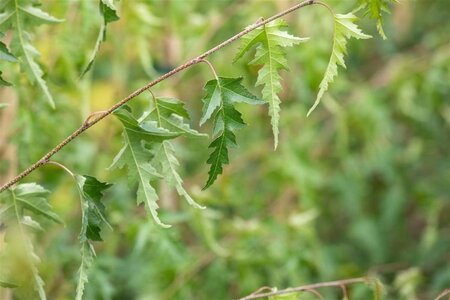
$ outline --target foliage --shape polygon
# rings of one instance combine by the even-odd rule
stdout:
[[[308,112],[309,116],[315,108],[316,108],[324,94],[328,89],[329,83],[333,82],[334,78],[338,75],[338,65],[345,67],[344,57],[346,53],[347,40],[352,37],[359,39],[367,39],[372,37],[365,34],[359,29],[355,23],[357,17],[351,13],[347,14],[338,14],[334,15],[334,25],[333,44],[331,56],[323,78],[320,84],[318,93],[315,102]]]
[[[141,139],[138,148],[159,175],[147,183],[157,192],[158,217],[174,227],[164,231],[145,216],[144,208],[135,205],[139,180],[128,182],[129,165],[113,172],[105,171],[116,151],[128,145],[123,138],[128,129],[112,117],[103,120],[54,156],[72,170],[114,183],[102,199],[113,231],[104,230],[103,212],[89,220],[89,205],[76,210],[76,202],[90,196],[73,190],[73,182],[52,165],[45,165],[22,181],[43,183],[53,193],[40,195],[67,226],[59,226],[45,216],[24,208],[22,226],[32,249],[20,237],[17,218],[0,215],[0,286],[17,286],[12,289],[0,289],[0,298],[35,299],[39,296],[34,287],[33,270],[45,281],[44,291],[49,299],[74,298],[77,287],[84,299],[206,299],[237,299],[263,286],[284,288],[369,274],[379,276],[385,287],[380,294],[380,284],[355,285],[347,290],[349,299],[370,299],[373,290],[382,299],[432,299],[450,284],[450,274],[446,265],[450,251],[448,211],[449,145],[448,81],[449,65],[447,1],[400,3],[382,25],[390,40],[373,39],[363,42],[347,39],[346,73],[341,71],[329,95],[321,99],[321,106],[308,118],[304,118],[327,66],[332,45],[330,19],[314,6],[286,16],[291,32],[312,37],[303,47],[283,47],[291,72],[285,76],[278,97],[283,100],[283,113],[278,126],[282,131],[277,152],[268,153],[271,144],[264,107],[232,103],[250,126],[236,134],[240,150],[227,152],[231,163],[209,189],[201,192],[201,183],[207,171],[204,161],[211,154],[206,139],[192,138],[200,135],[197,127],[204,95],[201,89],[211,72],[201,63],[153,87],[152,92],[174,98],[156,97],[149,102],[146,96],[138,96],[120,113],[130,114],[136,128],[152,124],[151,130],[176,133],[176,137],[160,141]],[[261,16],[267,17],[284,8],[280,1],[257,2],[221,1],[169,1],[161,3],[138,0],[132,3],[116,2],[120,21],[108,25],[108,39],[96,57],[90,75],[78,80],[97,37],[98,1],[43,1],[39,9],[67,21],[49,26],[38,26],[28,16],[23,23],[41,57],[38,64],[49,75],[45,79],[57,102],[57,110],[52,110],[45,101],[34,101],[44,93],[27,85],[17,63],[0,59],[1,75],[15,86],[0,89],[0,182],[25,169],[80,125],[90,113],[107,108],[131,91],[242,30]],[[259,93],[254,83],[264,65],[230,64],[236,54],[231,44],[209,58],[222,78],[243,76],[241,83],[252,94]],[[351,11],[362,18],[371,16],[353,9],[356,2],[331,0],[326,2],[337,12]],[[9,52],[21,60],[9,41],[15,31],[6,31],[3,23],[0,29],[7,34],[1,39]],[[342,299],[340,288],[319,289],[326,299]],[[74,229],[86,224],[86,244],[78,240]],[[195,199],[207,209],[198,210],[177,198]],[[11,199],[12,190],[1,194],[0,212]],[[88,225],[102,238],[102,244],[87,237]],[[364,33],[375,32],[369,20],[358,25]],[[204,125],[213,127],[219,106]],[[314,294],[301,293],[302,299],[316,299]]]
[[[101,43],[106,40],[107,28],[108,23],[114,22],[120,19],[117,13],[117,9],[114,4],[112,0],[99,0],[99,10],[101,15],[103,19],[95,45],[93,52],[91,54],[87,64],[83,71],[82,70],[81,77],[82,77],[90,70],[94,62],[96,56],[100,48]]]
[[[2,5],[3,11],[0,15],[0,25],[6,29],[13,28],[16,34],[13,37],[11,46],[15,57],[18,57],[22,68],[27,74],[31,82],[36,82],[42,91],[51,107],[54,108],[55,104],[53,98],[43,77],[44,73],[35,59],[39,56],[39,52],[31,43],[31,35],[27,30],[31,29],[35,26],[44,23],[58,23],[64,21],[50,15],[36,6],[34,6],[30,0],[20,2],[17,0],[7,0]]]
[[[383,12],[388,14],[389,10],[389,4],[398,1],[396,0],[359,0],[361,5],[360,7],[365,9],[365,14],[376,21],[376,26],[378,31],[380,35],[383,39],[387,39],[383,27]]]
[[[241,85],[242,78],[232,78],[218,77],[218,78],[207,82],[204,88],[206,94],[203,100],[204,105],[200,125],[204,124],[208,119],[213,118],[214,122],[212,137],[216,137],[209,147],[214,149],[206,162],[211,165],[209,172],[209,178],[203,190],[212,185],[217,178],[217,176],[223,172],[223,164],[229,164],[228,148],[237,146],[236,140],[235,131],[244,127],[245,125],[240,112],[236,110],[235,103],[261,104],[260,100]]]
[[[256,85],[263,85],[262,94],[265,101],[269,103],[269,114],[271,118],[272,129],[274,137],[274,147],[277,148],[278,143],[280,111],[280,100],[278,95],[282,90],[281,81],[281,77],[278,73],[280,69],[288,70],[288,62],[286,58],[286,53],[283,48],[292,46],[308,40],[308,38],[301,38],[293,36],[281,29],[287,27],[287,23],[282,20],[276,20],[261,27],[250,33],[242,38],[242,45],[234,61],[236,61],[252,48],[258,44],[254,59],[248,63],[251,65],[263,65],[259,71]]]

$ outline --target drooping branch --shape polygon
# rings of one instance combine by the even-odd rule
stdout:
[[[280,290],[260,293],[264,290],[267,290],[267,287],[264,287],[264,289],[259,289],[253,293],[249,295],[237,300],[246,300],[264,298],[271,296],[286,294],[297,292],[312,292],[317,296],[315,289],[326,287],[344,287],[351,284],[360,283],[366,283],[374,281],[370,278],[364,277],[355,278],[326,282],[318,283]]]
[[[0,188],[0,193],[9,188],[35,170],[48,162],[50,158],[82,133],[109,115],[115,110],[150,88],[164,80],[186,69],[203,61],[207,57],[259,27],[275,20],[304,7],[314,4],[322,3],[317,0],[307,0],[298,4],[267,19],[260,19],[253,24],[248,26],[242,31],[225,41],[214,47],[202,54],[190,60],[174,69],[133,92],[118,102],[107,110],[100,114],[96,118],[84,123],[76,130],[65,139],[46,154],[40,159]]]

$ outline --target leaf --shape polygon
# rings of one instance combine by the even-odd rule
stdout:
[[[136,183],[138,184],[137,197],[137,204],[145,203],[145,207],[150,213],[157,224],[163,227],[171,227],[160,221],[157,212],[158,207],[157,203],[158,197],[156,191],[149,182],[162,177],[162,176],[154,167],[150,162],[157,151],[155,149],[165,140],[172,139],[180,135],[179,133],[174,133],[158,127],[156,121],[147,121],[139,123],[131,113],[131,109],[127,106],[122,106],[113,113],[120,121],[124,127],[123,137],[124,139],[124,146],[115,157],[110,168],[121,168],[126,165],[128,169],[128,177],[129,185],[132,186]]]
[[[383,39],[387,39],[387,38],[384,32],[383,25],[384,22],[383,17],[383,12],[389,12],[389,5],[390,3],[399,2],[396,0],[359,0],[359,2],[364,9],[365,7],[365,15],[367,15],[372,19],[376,20],[376,25],[378,32]]]
[[[248,64],[253,65],[263,65],[259,71],[256,85],[263,85],[262,93],[263,99],[269,103],[269,114],[271,118],[272,129],[274,137],[274,148],[277,148],[279,131],[280,105],[281,101],[278,95],[282,91],[281,81],[281,77],[279,73],[280,69],[289,70],[284,48],[292,46],[308,40],[310,38],[301,38],[291,35],[282,29],[288,26],[283,20],[276,20],[256,29],[250,33],[242,37],[242,44],[236,57],[235,61],[240,58],[254,46],[258,46],[256,51],[255,58]]]
[[[17,60],[17,58],[12,54],[4,43],[0,41],[0,60],[5,60],[11,62],[16,62]],[[0,38],[4,37],[3,33],[0,32]]]
[[[185,123],[183,119],[189,119],[189,115],[187,111],[184,107],[184,103],[175,98],[157,97],[155,100],[155,106],[153,110],[146,115],[143,119],[148,118],[156,122],[157,122],[158,126],[172,132],[177,132],[181,135],[182,134],[189,136],[203,137],[207,137],[207,134],[202,134],[195,130],[190,128],[189,124]]]
[[[18,205],[23,209],[27,209],[48,219],[58,223],[63,224],[63,222],[59,216],[55,213],[45,197],[50,192],[41,186],[34,183],[19,184],[14,190],[15,199]]]
[[[11,45],[14,55],[11,53],[15,59],[18,56],[21,67],[26,73],[32,83],[36,83],[42,91],[49,104],[52,108],[55,108],[55,104],[46,82],[43,78],[44,72],[36,61],[36,58],[39,57],[39,52],[31,44],[30,34],[26,30],[30,27],[44,23],[54,23],[64,21],[50,15],[39,8],[30,4],[21,4],[17,1],[8,1],[5,6],[3,13],[0,16],[0,24],[5,23],[15,29],[15,33]],[[0,84],[5,85],[5,81],[0,79]],[[1,52],[3,58],[6,54],[2,50]],[[11,61],[12,57],[8,55],[8,59]]]
[[[50,15],[46,12],[41,10],[40,8],[32,6],[33,5],[27,4],[29,5],[21,6],[19,4],[18,8],[24,12],[28,13],[31,16],[43,22],[57,23],[62,22],[65,20],[63,19],[59,19],[54,17]]]
[[[0,103],[0,109],[6,108],[8,105],[7,103]]]
[[[88,272],[92,265],[95,253],[91,244],[87,240],[81,244],[81,264],[78,270],[78,276],[76,292],[76,300],[82,300],[86,283],[88,283]]]
[[[223,172],[223,164],[229,164],[228,148],[237,146],[236,142],[235,131],[245,126],[240,113],[235,108],[233,104],[243,102],[250,104],[262,104],[264,102],[253,95],[241,85],[242,78],[228,78],[221,77],[207,82],[204,88],[206,94],[203,100],[204,104],[203,109],[203,114],[200,123],[202,126],[209,118],[214,117],[214,121],[213,136],[218,136],[209,146],[209,148],[215,148],[206,162],[211,165],[207,182],[203,190],[212,185],[217,178],[217,176]]]
[[[334,18],[334,29],[332,53],[324,76],[319,86],[319,92],[313,105],[310,109],[307,114],[309,116],[319,103],[324,94],[328,89],[329,83],[333,82],[334,78],[338,73],[338,65],[339,65],[345,68],[345,64],[344,57],[346,53],[346,47],[348,40],[352,37],[359,39],[367,39],[372,37],[365,34],[359,29],[355,23],[358,19],[354,14],[349,13],[347,14],[336,14]]]
[[[106,189],[110,188],[111,184],[100,182],[94,177],[86,175],[75,175],[75,178],[80,196],[81,200],[82,214],[82,223],[79,238],[81,246],[81,264],[78,272],[78,276],[76,294],[76,299],[81,300],[84,292],[85,285],[88,281],[88,276],[87,274],[92,264],[95,253],[90,241],[103,241],[100,234],[101,230],[100,224],[103,222],[110,227],[104,215],[105,213],[105,207],[101,201],[103,193]]]
[[[2,78],[2,75],[1,77],[2,72],[0,70],[0,86],[11,86],[12,84]],[[6,104],[0,104],[0,109],[6,107]]]
[[[19,286],[15,284],[4,280],[2,279],[0,279],[0,287],[7,288],[15,288]]]
[[[184,103],[174,98],[165,98],[159,97],[154,99],[154,109],[145,117],[157,122],[159,128],[163,128],[172,132],[176,132],[189,136],[196,136],[203,137],[208,136],[198,132],[190,127],[188,124],[184,123],[184,118],[189,119],[189,115],[187,111],[184,107]],[[175,152],[172,145],[169,141],[163,141],[155,157],[152,162],[155,166],[159,167],[159,171],[163,177],[169,184],[171,186],[175,188],[180,196],[184,197],[189,204],[199,208],[203,209],[204,207],[195,202],[183,187],[183,181],[177,171],[179,163],[175,156]]]
[[[21,184],[11,190],[12,205],[14,208],[14,218],[20,233],[20,239],[23,241],[26,258],[26,263],[29,267],[32,273],[35,287],[41,300],[46,300],[46,296],[44,286],[44,282],[40,276],[36,265],[41,261],[34,251],[34,247],[26,234],[25,228],[22,225],[30,225],[35,226],[36,222],[34,221],[30,222],[31,218],[27,218],[22,215],[23,209],[28,209],[56,222],[62,223],[58,216],[52,211],[50,206],[43,196],[49,192],[35,183],[28,183],[26,184]]]
[[[116,21],[120,19],[117,14],[117,10],[114,5],[112,0],[99,0],[99,10],[101,15],[103,19],[103,22],[100,29],[93,52],[91,53],[90,57],[86,66],[82,72],[80,77],[83,77],[91,68],[93,64],[102,42],[106,40],[107,29],[107,25],[112,22]]]
[[[100,182],[94,177],[86,175],[75,175],[76,180],[82,204],[82,227],[79,238],[82,243],[88,239],[94,241],[102,241],[100,233],[101,229],[100,226],[102,222],[110,226],[106,220],[104,215],[105,211],[105,207],[101,201],[104,191],[109,188],[111,184]]]

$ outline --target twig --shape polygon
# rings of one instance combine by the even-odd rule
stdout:
[[[303,7],[318,3],[318,0],[306,0],[290,8],[262,21],[257,22],[247,27],[242,31],[227,40],[196,57],[181,65],[169,72],[154,80],[130,94],[121,100],[90,122],[86,122],[55,147],[46,154],[40,159],[25,170],[0,188],[0,193],[13,185],[28,175],[36,169],[48,162],[51,157],[58,152],[70,142],[82,133],[109,115],[115,110],[150,88],[164,80],[200,62],[207,57],[252,31],[255,29],[292,12]]]
[[[446,289],[440,293],[435,299],[436,300],[442,299],[443,297],[450,294],[450,289]]]
[[[311,292],[317,288],[330,287],[339,287],[352,284],[359,283],[364,283],[370,281],[370,279],[366,277],[360,277],[354,278],[349,279],[325,282],[307,285],[275,291],[257,294],[253,293],[249,295],[239,299],[240,300],[245,300],[263,298],[267,297],[272,296],[297,292],[302,292],[306,291]],[[316,296],[317,291],[315,291]]]

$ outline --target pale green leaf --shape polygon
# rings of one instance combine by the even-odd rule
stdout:
[[[6,22],[6,24],[11,26],[15,29],[11,45],[12,52],[19,60],[22,69],[27,75],[30,81],[37,84],[42,91],[47,101],[52,108],[54,108],[55,104],[46,82],[43,77],[44,73],[36,60],[39,56],[39,52],[31,44],[31,38],[27,31],[30,27],[37,25],[50,22],[53,23],[63,21],[50,15],[46,12],[39,8],[30,4],[22,4],[17,1],[7,1],[4,10],[0,16],[0,24]],[[7,57],[11,60],[10,56]]]
[[[365,10],[364,14],[368,16],[376,21],[376,26],[379,34],[383,39],[387,39],[383,27],[384,20],[383,17],[383,12],[389,12],[389,4],[399,1],[395,0],[359,0],[359,2]]]
[[[184,107],[184,103],[174,98],[165,98],[159,97],[154,99],[154,107],[151,112],[146,115],[144,118],[156,121],[159,127],[173,132],[177,132],[186,136],[208,136],[198,132],[190,127],[188,124],[184,123],[184,119],[189,119],[189,115],[187,111]],[[163,141],[160,146],[156,156],[153,160],[152,164],[159,167],[159,172],[168,183],[177,190],[177,192],[180,196],[184,197],[189,204],[199,208],[204,208],[204,207],[195,202],[182,185],[183,181],[178,173],[179,162],[175,156],[175,152],[169,141]]]
[[[249,64],[254,65],[263,65],[259,71],[256,85],[263,85],[262,93],[263,99],[269,103],[269,115],[271,118],[271,122],[274,139],[274,147],[276,148],[278,144],[279,129],[280,107],[281,101],[278,95],[282,91],[281,78],[279,72],[281,69],[288,70],[288,64],[284,48],[292,46],[308,40],[308,38],[302,38],[296,37],[282,30],[288,25],[282,20],[276,20],[261,27],[242,37],[242,44],[236,57],[235,62],[253,47],[257,46],[255,57]]]
[[[103,19],[97,38],[94,48],[88,60],[88,62],[81,74],[82,78],[91,68],[102,43],[106,40],[107,28],[108,23],[116,21],[120,19],[117,14],[117,10],[114,5],[112,0],[100,0],[99,5],[99,10],[101,15]]]
[[[132,186],[137,183],[138,184],[137,197],[137,204],[145,203],[146,209],[150,212],[156,223],[163,227],[171,227],[162,223],[157,214],[158,205],[157,204],[158,196],[155,189],[149,182],[163,177],[150,162],[153,158],[162,141],[175,138],[181,133],[175,133],[165,129],[158,127],[155,121],[138,122],[131,113],[131,109],[127,106],[123,106],[115,111],[114,114],[121,122],[124,127],[123,137],[125,145],[114,159],[111,168],[117,167],[120,168],[126,165],[128,170],[129,185]]]
[[[53,23],[63,22],[64,20],[63,19],[59,19],[50,15],[46,12],[37,7],[36,7],[29,4],[24,6],[18,5],[18,8],[22,11],[41,21]]]
[[[78,270],[78,276],[75,300],[82,300],[84,292],[85,286],[88,282],[88,272],[92,265],[95,253],[91,244],[87,241],[82,242],[81,249],[81,262],[80,266]]]
[[[359,29],[355,23],[358,19],[355,15],[350,13],[346,14],[336,14],[334,18],[334,29],[332,53],[324,76],[319,86],[319,90],[315,102],[308,112],[308,117],[319,103],[324,94],[328,89],[329,83],[333,82],[338,73],[338,65],[339,65],[345,68],[345,64],[344,57],[346,53],[346,47],[348,40],[352,37],[358,39],[367,39],[372,37],[365,34]]]
[[[48,202],[46,198],[49,192],[41,186],[34,183],[25,183],[17,186],[14,190],[15,199],[18,205],[25,209],[31,211],[55,222],[62,224],[63,222],[59,216],[54,212],[51,206]]]
[[[0,109],[6,108],[8,105],[7,103],[0,103]]]
[[[229,164],[228,148],[237,146],[236,142],[235,131],[246,126],[239,111],[236,110],[234,106],[235,103],[243,102],[251,104],[262,104],[264,102],[253,95],[241,85],[242,78],[228,78],[220,77],[217,79],[206,82],[204,89],[207,93],[203,99],[204,104],[203,109],[203,114],[200,122],[202,124],[212,117],[214,117],[214,121],[213,136],[217,136],[208,148],[215,148],[206,162],[211,165],[209,172],[209,177],[203,190],[212,185],[217,178],[217,176],[223,172],[223,164]]]
[[[0,279],[0,287],[7,288],[15,288],[19,286],[6,280]]]

